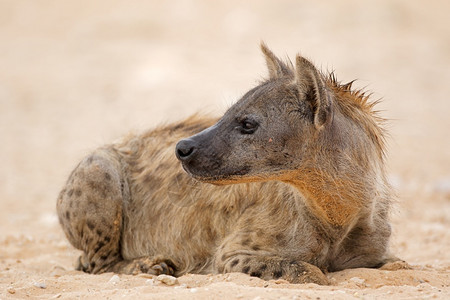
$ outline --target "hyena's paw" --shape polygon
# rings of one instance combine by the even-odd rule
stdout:
[[[171,260],[167,259],[151,257],[142,257],[144,258],[139,258],[129,261],[124,261],[117,266],[115,271],[119,273],[131,274],[134,275],[138,274],[143,273],[154,275],[159,275],[163,274],[168,275],[175,275],[176,268],[174,264]]]
[[[292,283],[314,283],[322,285],[328,285],[329,281],[323,272],[317,267],[306,262],[284,259],[277,257],[248,257],[244,258],[235,258],[230,260],[230,265],[234,271],[238,271],[251,275],[249,276],[259,277],[265,280],[278,279],[284,279]]]

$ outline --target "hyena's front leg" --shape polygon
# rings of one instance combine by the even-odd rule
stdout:
[[[319,268],[315,266],[292,257],[283,257],[276,254],[277,252],[273,250],[263,249],[263,246],[248,245],[248,238],[244,238],[244,242],[240,243],[243,236],[237,233],[226,240],[217,251],[214,258],[214,266],[219,273],[240,272],[266,280],[277,279],[284,279],[292,283],[314,283],[324,285],[330,284],[327,278]]]

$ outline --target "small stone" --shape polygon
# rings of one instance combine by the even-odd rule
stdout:
[[[149,285],[154,285],[154,280],[152,279],[148,279],[144,282]]]
[[[65,274],[66,270],[63,267],[59,266],[54,266],[52,271],[50,275],[57,278],[60,277]]]
[[[195,288],[191,288],[190,291],[192,293],[196,293],[197,291],[197,289]]]
[[[41,281],[37,282],[34,282],[33,284],[34,286],[42,289],[46,289],[46,287],[47,287],[45,282]]]
[[[156,277],[156,280],[167,285],[171,286],[177,284],[178,282],[177,278],[173,277],[174,276],[166,275],[163,274]]]
[[[114,284],[118,284],[116,283],[120,282],[120,278],[119,276],[115,274],[115,275],[112,276],[108,282]]]
[[[7,290],[7,292],[11,294],[15,294],[16,291],[15,290],[13,287],[8,287]]]

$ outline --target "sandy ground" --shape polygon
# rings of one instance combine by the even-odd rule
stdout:
[[[0,298],[188,298],[313,299],[386,298],[399,299],[450,298],[450,42],[450,1],[309,1],[210,1],[49,1],[1,0],[0,8]],[[278,55],[292,57],[299,51],[326,70],[334,69],[343,82],[358,78],[357,86],[374,91],[374,97],[385,99],[379,107],[390,120],[389,162],[390,178],[398,193],[398,201],[392,218],[394,231],[391,245],[392,251],[414,266],[414,270],[386,270],[356,269],[329,274],[332,286],[292,285],[282,281],[267,282],[241,274],[182,276],[176,286],[167,286],[145,276],[88,275],[73,270],[73,264],[79,253],[68,244],[59,226],[55,212],[56,196],[71,170],[82,157],[98,146],[116,139],[130,131],[141,131],[160,123],[180,119],[198,110],[219,115],[232,103],[267,73],[258,47],[260,40],[265,40]]]

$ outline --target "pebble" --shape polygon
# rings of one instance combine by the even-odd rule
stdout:
[[[112,276],[108,282],[111,283],[115,284],[119,282],[120,282],[120,278],[119,276],[115,274],[115,275]]]
[[[63,267],[59,266],[54,266],[52,272],[51,271],[51,276],[56,277],[56,278],[60,277],[65,274],[66,270]]]
[[[7,292],[11,294],[15,294],[16,291],[15,290],[13,287],[8,287],[7,290]]]
[[[34,286],[42,289],[46,289],[46,287],[47,287],[45,282],[41,281],[37,282],[34,282],[33,284]]]
[[[163,274],[156,277],[156,280],[167,285],[171,286],[177,284],[178,282],[177,278],[173,277],[174,276],[166,275]]]

